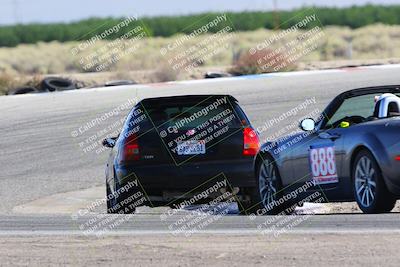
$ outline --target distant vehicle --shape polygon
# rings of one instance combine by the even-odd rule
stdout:
[[[198,193],[217,184],[219,192],[212,192],[218,195],[228,191],[236,196],[241,202],[240,206],[242,211],[259,202],[259,196],[253,174],[253,159],[260,147],[258,135],[253,129],[247,117],[239,105],[236,99],[228,95],[187,95],[144,99],[137,104],[129,114],[119,136],[115,138],[109,138],[103,141],[103,145],[112,148],[108,161],[106,171],[107,205],[108,213],[123,213],[134,212],[136,207],[140,205],[156,206],[165,205],[174,206],[175,201],[191,198]],[[195,204],[199,204],[211,195],[197,200]],[[145,196],[145,200],[139,201],[137,196]],[[131,188],[126,189],[128,184],[132,184]],[[137,203],[129,207],[128,203]],[[229,183],[223,184],[224,179]],[[138,184],[133,183],[138,180]]]
[[[339,95],[330,103],[316,122],[312,119],[308,118],[301,121],[300,127],[304,132],[289,136],[275,142],[263,144],[255,160],[256,175],[259,180],[259,190],[264,206],[268,208],[266,213],[274,214],[282,211],[294,203],[293,198],[289,201],[279,201],[283,196],[295,191],[306,183],[313,185],[296,197],[298,198],[308,196],[319,191],[327,202],[357,201],[359,208],[365,213],[381,213],[391,211],[400,195],[400,86],[380,86],[350,90]]]

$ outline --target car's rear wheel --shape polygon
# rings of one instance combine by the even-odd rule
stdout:
[[[130,213],[134,213],[135,210],[131,210],[130,212],[125,212],[125,211],[122,204],[120,204],[124,199],[126,197],[122,196],[118,196],[115,192],[114,195],[111,191],[110,187],[107,182],[106,186],[107,200],[106,198],[107,209],[107,213],[110,214],[119,214]]]
[[[354,162],[352,171],[353,183],[355,198],[360,209],[365,213],[379,213],[390,212],[394,207],[396,200],[394,196],[389,192],[384,182],[380,168],[373,155],[368,150],[362,150],[357,155]]]
[[[136,207],[143,205],[147,203],[147,201],[144,201],[140,202],[140,200],[143,196],[147,200],[147,199],[140,188],[134,186],[132,187],[123,188],[125,189],[120,191],[121,187],[117,181],[115,187],[115,193],[112,193],[108,184],[106,184],[107,198],[107,213],[114,214],[130,214],[135,213]]]
[[[246,201],[238,201],[238,205],[239,211],[240,214],[245,215],[255,214],[260,210],[263,208],[263,207],[258,189],[258,187],[252,187],[250,188],[241,188],[240,190],[242,194],[249,197],[250,198]]]
[[[111,200],[112,194],[111,196],[111,191],[109,187],[108,183],[106,183],[106,201],[107,209],[107,213],[113,213],[112,210],[113,204]]]
[[[271,156],[267,155],[265,157],[259,165],[257,173],[258,175],[258,189],[263,207],[263,213],[273,215],[278,214],[283,212],[290,213],[294,210],[291,209],[291,203],[287,202],[282,199],[282,184],[280,176],[279,171],[275,162]]]

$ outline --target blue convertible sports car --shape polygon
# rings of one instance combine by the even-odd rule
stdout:
[[[363,88],[351,90],[338,95],[326,108],[317,120],[306,118],[300,122],[301,132],[263,145],[255,159],[255,173],[259,182],[258,186],[263,206],[267,213],[272,214],[283,211],[295,203],[297,198],[307,196],[319,191],[325,202],[356,201],[360,209],[365,213],[379,213],[391,211],[400,195],[400,85]],[[285,201],[280,201],[282,197],[295,191],[297,195],[291,198],[285,197]],[[305,190],[297,190],[307,185]]]

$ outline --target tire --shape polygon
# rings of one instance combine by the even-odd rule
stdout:
[[[10,91],[9,93],[8,91],[8,95],[15,95],[24,94],[33,93],[37,93],[39,92],[36,88],[27,86],[23,87],[20,87]]]
[[[137,199],[134,199],[133,196],[136,196],[140,191],[141,195],[145,196],[142,191],[142,190],[136,187],[131,187],[127,190],[125,190],[118,195],[118,194],[113,195],[108,184],[106,184],[106,188],[107,196],[111,196],[111,198],[107,198],[107,213],[112,214],[131,214],[135,213],[137,207],[130,204],[134,204]],[[116,188],[116,193],[121,188],[119,184],[117,182],[115,186]],[[143,205],[147,203],[148,202],[143,202]]]
[[[258,180],[257,187],[260,197],[263,208],[262,214],[270,215],[274,215],[283,213],[288,214],[292,213],[294,209],[291,202],[283,201],[282,196],[282,183],[278,168],[275,162],[271,156],[267,154],[257,167],[257,176]]]
[[[42,80],[41,85],[41,89],[47,91],[53,92],[54,91],[60,91],[77,89],[75,84],[71,81],[67,79],[55,77],[50,77]]]
[[[124,204],[125,199],[126,200],[132,195],[136,193],[132,190],[128,190],[130,191],[122,193],[121,194],[111,199],[109,207],[107,207],[107,213],[114,214],[131,214],[135,213],[136,209],[135,207],[130,207],[129,204]]]
[[[213,78],[217,78],[228,77],[233,76],[227,73],[221,72],[207,72],[204,76],[204,78],[208,79]]]
[[[105,87],[118,86],[125,85],[129,85],[138,84],[134,81],[130,80],[118,80],[114,81],[109,81],[104,84]]]
[[[258,211],[263,209],[263,207],[258,189],[258,185],[257,187],[247,188],[241,188],[241,190],[244,194],[249,196],[251,200],[238,202],[239,214],[244,215],[257,214]]]
[[[385,184],[380,168],[373,155],[367,150],[361,150],[356,157],[352,169],[352,175],[354,196],[359,207],[363,212],[369,214],[390,212],[395,205],[396,199],[388,190]]]
[[[106,201],[107,209],[107,213],[111,214],[114,213],[112,207],[113,209],[113,204],[110,198],[109,198],[111,195],[111,191],[109,187],[108,183],[106,183]]]

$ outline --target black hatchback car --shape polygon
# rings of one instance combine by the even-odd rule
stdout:
[[[253,205],[260,202],[254,177],[253,160],[259,149],[259,139],[257,134],[253,129],[247,117],[234,97],[227,95],[187,95],[144,99],[137,104],[128,115],[119,137],[105,139],[102,145],[112,148],[107,165],[106,172],[107,204],[108,213],[133,213],[136,207],[143,205],[154,206],[167,205],[173,207],[183,207],[175,203],[179,201],[190,200],[189,204],[200,204],[227,192],[236,199],[240,210],[244,211]]]

